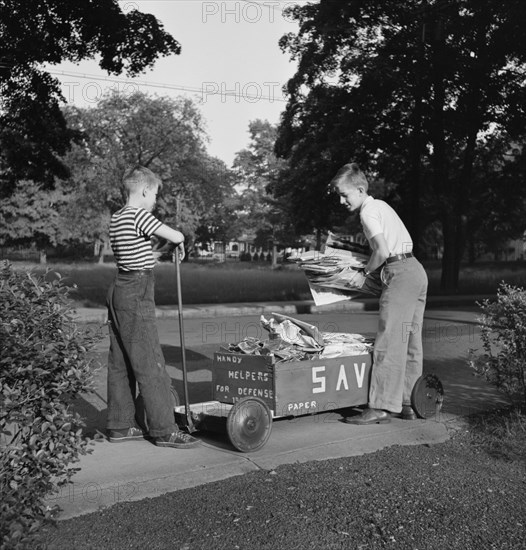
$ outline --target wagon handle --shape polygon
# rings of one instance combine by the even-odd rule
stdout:
[[[182,363],[183,384],[185,405],[185,412],[187,423],[187,429],[190,434],[197,431],[193,422],[189,405],[189,401],[187,377],[186,357],[184,339],[184,326],[182,302],[181,280],[180,271],[180,260],[177,248],[174,254],[174,259],[176,270],[176,284],[177,290],[178,312],[180,336],[180,343]]]

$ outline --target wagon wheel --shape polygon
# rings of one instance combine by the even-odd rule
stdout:
[[[148,426],[144,402],[142,395],[139,393],[135,400],[135,412],[136,410],[135,418],[139,426],[144,432],[148,432]],[[176,390],[172,385],[170,388],[172,400],[172,406],[175,407],[180,405],[180,400]]]
[[[230,441],[235,448],[242,452],[248,452],[255,451],[264,446],[270,435],[272,427],[272,416],[268,405],[260,399],[256,398],[244,398],[235,404],[230,411],[227,418],[226,428]]]
[[[438,414],[442,408],[444,391],[440,380],[435,374],[428,374],[420,377],[415,384],[411,396],[411,404],[416,413],[419,418],[429,418]]]
[[[180,400],[178,394],[176,390],[172,385],[170,388],[170,389],[172,396],[172,404],[174,408],[181,405]]]

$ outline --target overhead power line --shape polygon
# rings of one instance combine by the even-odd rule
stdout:
[[[269,91],[275,91],[276,87],[281,92],[281,83],[275,82],[267,82],[261,83],[253,82],[241,83],[237,82],[232,85],[225,82],[219,82],[211,81],[202,83],[201,87],[180,85],[165,83],[141,81],[102,76],[84,73],[79,73],[72,71],[48,71],[51,75],[75,78],[94,81],[99,81],[132,86],[165,89],[197,94],[201,94],[203,98],[210,95],[217,95],[242,99],[255,102],[261,100],[272,102],[282,102],[286,103],[287,100],[280,94],[268,95]],[[249,93],[255,89],[256,93]]]

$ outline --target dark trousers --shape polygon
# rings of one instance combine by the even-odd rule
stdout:
[[[152,270],[126,272],[119,271],[109,290],[107,300],[110,341],[110,347],[108,363],[108,406],[107,429],[126,429],[135,425],[135,399],[138,385],[139,391],[142,396],[150,435],[156,437],[166,435],[176,430],[171,392],[171,379],[166,371],[164,358],[160,345],[155,317],[154,290],[154,276]]]

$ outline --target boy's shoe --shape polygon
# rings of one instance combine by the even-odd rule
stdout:
[[[108,438],[111,443],[126,441],[144,439],[145,433],[141,429],[133,427],[129,427],[131,428],[120,430],[109,430]]]
[[[154,438],[154,444],[161,447],[182,448],[189,448],[197,446],[201,444],[201,441],[181,431],[177,431],[170,434],[163,436]]]
[[[344,420],[345,423],[359,425],[382,424],[390,422],[390,413],[386,411],[378,409],[366,408],[360,415],[353,417],[346,417]]]

